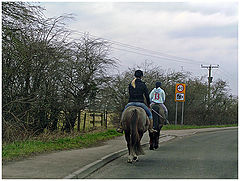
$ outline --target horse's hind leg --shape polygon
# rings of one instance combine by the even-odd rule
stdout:
[[[155,148],[156,150],[159,146],[159,144],[160,132],[163,126],[164,125],[160,125],[159,131],[158,131],[156,139]]]
[[[159,142],[159,132],[157,132],[156,134],[155,132],[154,143],[154,149],[156,149],[160,146],[158,146]]]
[[[159,121],[160,121],[159,117],[155,112],[159,113],[159,106],[157,105],[153,105],[152,108],[152,110],[155,110],[152,112],[153,116],[153,123],[154,129],[158,130],[159,125]],[[157,147],[156,144],[157,140],[158,142],[157,137],[157,133],[149,133],[150,141],[150,145],[149,149],[152,150]]]
[[[129,132],[125,132],[125,137],[127,144],[129,154],[130,156],[130,133]]]
[[[137,154],[138,155],[144,155],[145,154],[142,148],[141,144],[141,140],[143,136],[144,132],[143,131],[139,131],[139,141],[137,145],[138,145]]]
[[[131,146],[129,152],[128,161],[126,162],[131,163],[133,163],[134,159],[134,158],[133,154],[134,156],[133,151],[131,148]]]
[[[139,160],[138,159],[138,155],[143,155],[144,153],[141,146],[140,141],[142,139],[143,133],[142,131],[139,131],[139,142],[134,146],[136,146],[135,151],[137,151],[133,153],[133,160],[134,162],[138,162]]]
[[[153,135],[154,137],[153,133],[149,133],[150,140],[149,143],[150,147],[148,148],[151,150],[153,150]]]
[[[133,162],[133,157],[131,153],[132,153],[131,145],[129,144],[131,144],[130,141],[130,133],[129,132],[125,132],[125,138],[127,142],[128,152],[129,152],[128,161],[126,162],[131,163]]]

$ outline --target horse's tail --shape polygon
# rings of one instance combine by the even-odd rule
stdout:
[[[144,153],[140,144],[140,138],[138,130],[138,123],[139,117],[136,109],[134,109],[132,114],[130,127],[131,143],[132,147],[137,155],[144,154]]]
[[[131,122],[130,127],[131,143],[133,147],[135,146],[139,139],[139,136],[137,128],[138,118],[137,110],[135,108],[132,112]]]

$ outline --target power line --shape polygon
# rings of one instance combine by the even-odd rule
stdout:
[[[193,64],[202,63],[202,62],[191,59],[181,57],[172,55],[166,53],[158,52],[160,51],[155,51],[144,48],[131,45],[124,43],[123,43],[116,41],[104,38],[100,38],[102,39],[107,41],[118,46],[120,46],[126,48],[133,49],[138,51],[142,51],[146,52],[146,53],[139,53],[135,51],[117,48],[116,47],[114,48],[122,51],[126,51],[129,52],[143,55],[144,54],[145,56],[149,56],[157,58],[159,58],[164,59],[162,58],[168,59],[168,60],[177,62]],[[81,34],[83,35],[87,33],[85,33],[80,31],[76,31],[75,34]],[[96,36],[88,33],[89,36],[92,37],[99,38],[99,37]],[[150,54],[155,54],[153,55],[148,55]],[[162,57],[159,57],[160,56]]]
[[[130,50],[120,48],[114,47],[111,48],[115,49],[125,51],[132,53],[139,54],[139,55],[143,55],[155,58],[168,60],[178,62],[184,63],[195,64],[195,63],[191,62],[193,63],[189,62],[185,62],[180,60],[178,60],[166,57],[162,57],[154,55],[143,53],[138,52]]]
[[[172,61],[180,63],[191,64],[207,63],[202,61],[202,62],[192,59],[180,57],[178,56],[172,55],[158,51],[151,50],[144,48],[128,44],[109,39],[103,38],[93,35],[88,32],[82,32],[77,30],[73,33],[78,34],[84,35],[87,34],[91,37],[93,37],[99,39],[105,40],[114,45],[116,46],[112,46],[113,49],[127,52],[137,54],[155,58],[158,59]],[[232,76],[227,71],[223,71],[223,72],[220,70],[226,76],[231,79],[232,78],[228,76]],[[123,48],[115,47],[118,46],[122,47]],[[190,69],[193,69],[193,67],[190,67]]]
[[[197,63],[201,63],[201,62],[191,59],[180,57],[176,56],[161,52],[157,51],[150,50],[148,49],[135,46],[126,44],[111,40],[113,42],[116,44],[117,44],[124,47],[124,46],[127,47],[137,50],[142,51],[148,52],[152,54],[160,55],[161,56],[165,56],[169,57],[173,59],[184,60],[186,60],[192,63],[192,61]]]
[[[221,67],[219,70],[224,74],[231,79],[232,79],[233,75],[232,74],[228,72],[224,69]]]

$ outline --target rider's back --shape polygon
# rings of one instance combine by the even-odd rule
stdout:
[[[144,95],[145,95],[147,102],[148,106],[150,102],[149,99],[148,90],[146,85],[145,83],[140,80],[142,79],[136,79],[135,82],[135,89],[132,84],[131,82],[129,85],[129,102],[139,102],[144,103]]]

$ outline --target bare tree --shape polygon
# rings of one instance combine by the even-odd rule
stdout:
[[[67,118],[64,129],[68,131],[73,130],[77,117],[79,118],[82,110],[89,107],[91,105],[95,105],[99,92],[103,85],[109,78],[107,73],[109,68],[111,68],[115,65],[115,61],[109,57],[109,47],[107,42],[103,40],[99,39],[91,39],[88,35],[84,35],[80,41],[75,43],[73,49],[71,60],[65,63],[65,69],[62,76],[62,92],[63,96],[68,100],[68,104],[64,104],[64,112]]]
[[[61,60],[69,56],[69,48],[70,44],[67,38],[69,31],[66,30],[62,21],[69,17],[61,17],[54,19],[44,19],[39,14],[41,9],[37,7],[31,6],[26,3],[19,2],[11,2],[9,3],[3,3],[3,20],[6,24],[3,25],[3,105],[3,115],[4,125],[13,125],[18,126],[19,132],[15,134],[25,134],[26,131],[31,132],[34,134],[42,132],[52,120],[56,120],[56,116],[60,109],[56,107],[58,95],[58,88],[57,83],[59,80],[59,70],[61,66]],[[8,129],[8,127],[4,127],[4,131]],[[17,11],[12,12],[12,8]]]

